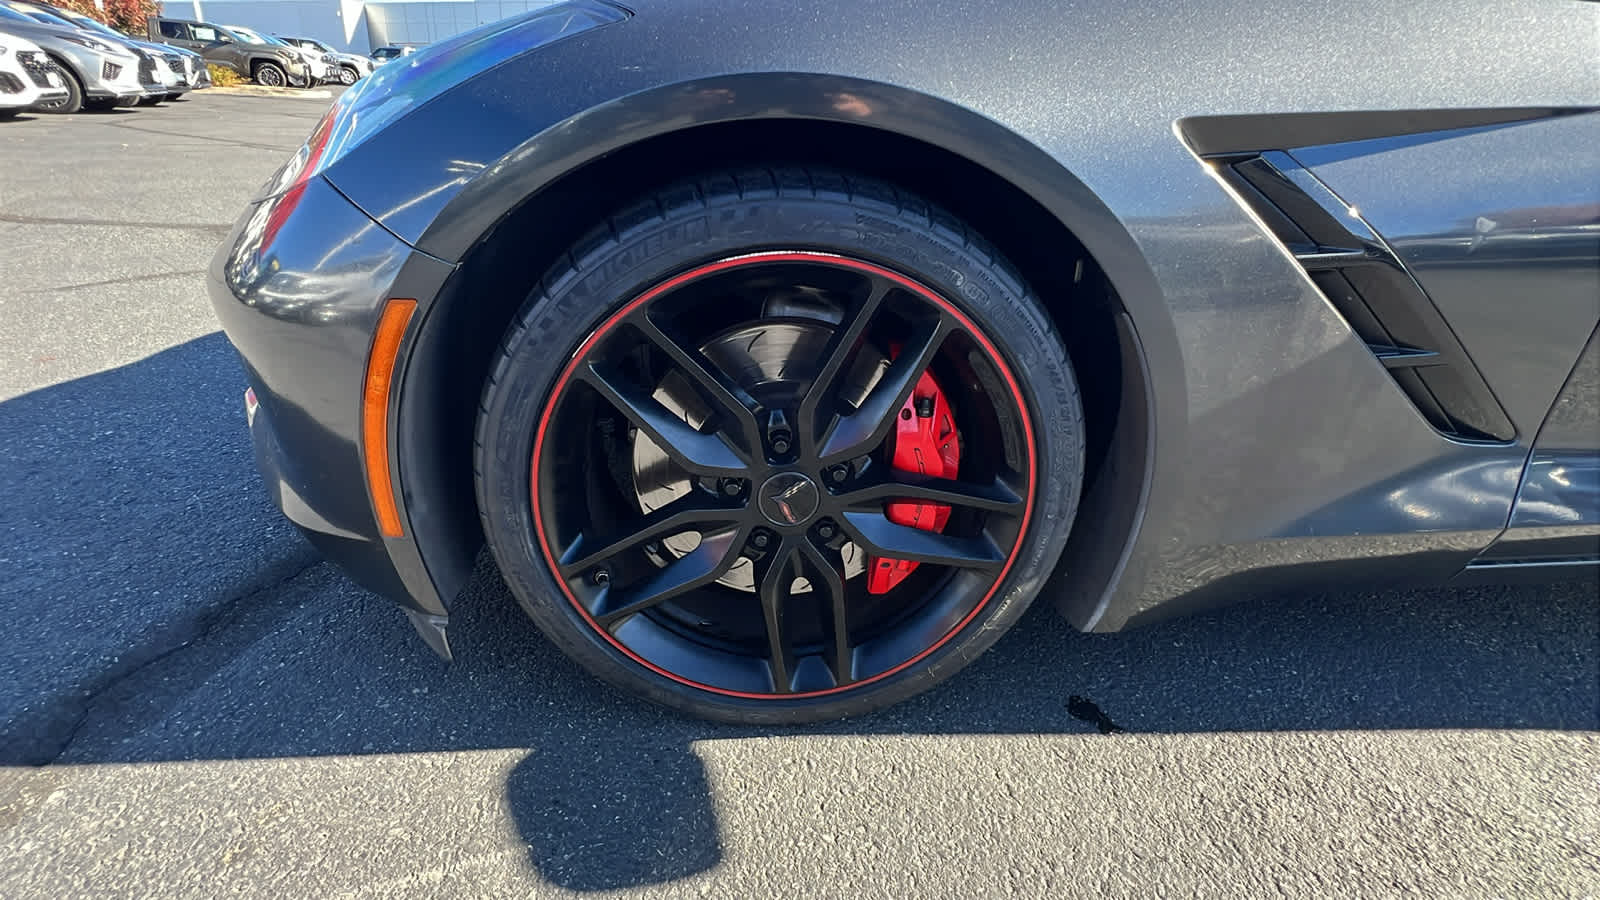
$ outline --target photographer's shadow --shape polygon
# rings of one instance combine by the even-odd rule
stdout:
[[[722,859],[722,845],[704,764],[687,746],[657,745],[620,734],[617,739],[534,751],[519,764],[508,779],[506,795],[521,837],[528,847],[530,864],[544,879],[568,889],[583,891],[610,890],[676,881],[714,868]]]

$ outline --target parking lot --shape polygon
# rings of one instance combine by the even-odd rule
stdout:
[[[1593,896],[1600,892],[1600,619],[1593,584],[1464,590],[1288,596],[1118,635],[1077,635],[1044,604],[951,684],[876,716],[796,732],[743,729],[691,721],[623,697],[569,665],[526,621],[487,564],[457,606],[454,665],[437,661],[398,612],[321,562],[271,507],[253,469],[241,401],[243,376],[202,292],[202,270],[249,196],[306,134],[328,101],[202,93],[160,110],[23,118],[0,125],[0,611],[0,895],[401,896],[641,892],[669,896],[1324,895]],[[1126,732],[1105,734],[1067,709],[1070,696],[1088,697]]]

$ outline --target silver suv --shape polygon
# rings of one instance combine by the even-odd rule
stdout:
[[[83,14],[39,0],[4,0],[15,11],[24,12],[47,23],[72,25],[132,46],[135,50],[151,58],[155,76],[167,90],[166,99],[179,99],[185,92],[210,86],[210,78],[202,57],[192,51],[179,47],[140,40],[117,31],[104,23]]]
[[[35,108],[42,112],[72,113],[84,108],[107,108],[120,105],[132,105],[154,93],[139,82],[141,58],[126,46],[80,29],[43,23],[0,4],[0,28],[37,44],[67,75],[67,98]]]
[[[0,6],[30,17],[44,24],[79,29],[107,43],[132,50],[139,58],[138,76],[145,93],[140,102],[155,103],[180,96],[192,87],[184,71],[183,61],[174,48],[139,40],[120,33],[92,19],[62,10],[39,0],[0,0]]]

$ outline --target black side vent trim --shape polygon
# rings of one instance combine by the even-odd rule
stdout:
[[[1358,215],[1288,154],[1280,151],[1210,158],[1219,173],[1280,240],[1434,428],[1453,439],[1480,442],[1510,442],[1516,430],[1436,307],[1384,242]]]

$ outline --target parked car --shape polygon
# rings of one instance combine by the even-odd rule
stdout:
[[[299,54],[305,63],[309,74],[308,82],[302,86],[309,87],[338,80],[339,71],[336,63],[330,55],[308,50],[274,37],[267,36],[245,26],[229,25],[230,30],[249,40],[257,41],[285,48]]]
[[[376,68],[372,59],[355,54],[337,51],[325,43],[311,38],[279,35],[279,39],[306,50],[322,53],[332,57],[333,61],[339,68],[338,82],[349,86],[369,74]]]
[[[180,100],[187,92],[211,86],[211,78],[203,58],[197,53],[186,48],[135,39],[93,18],[71,10],[32,0],[21,0],[28,5],[86,30],[128,42],[160,57],[173,74],[166,100]]]
[[[42,104],[58,102],[66,98],[68,93],[64,82],[65,76],[41,48],[24,38],[5,32],[0,21],[0,119],[9,119],[26,110]]]
[[[67,97],[56,101],[43,103],[34,107],[40,112],[71,113],[85,108],[102,109],[120,105],[131,105],[154,93],[140,82],[141,57],[126,45],[98,37],[81,29],[44,23],[0,4],[0,29],[37,44],[66,75]]]
[[[139,102],[152,105],[189,91],[189,83],[184,75],[181,59],[166,46],[138,40],[109,29],[109,33],[87,27],[61,15],[48,5],[27,0],[0,0],[0,4],[42,23],[83,30],[114,44],[127,47],[140,57],[138,77],[146,92]]]
[[[357,581],[397,602],[438,652],[485,540],[510,592],[555,645],[599,677],[647,699],[702,716],[766,726],[861,713],[919,693],[978,658],[1043,592],[1076,628],[1109,631],[1213,604],[1315,589],[1600,577],[1600,166],[1594,47],[1600,4],[1499,0],[1494,17],[1460,16],[1450,0],[1415,0],[1399,18],[1351,10],[1331,29],[1325,5],[1207,0],[1184,16],[1130,14],[1119,0],[969,4],[811,0],[797,4],[569,0],[452,37],[346,90],[224,241],[208,274],[212,302],[245,364],[247,417],[268,486],[287,516]]]
[[[186,48],[200,54],[207,62],[226,67],[264,87],[307,86],[311,76],[301,54],[293,48],[244,38],[219,25],[191,20],[152,16],[147,21],[148,33],[151,39],[160,43]]]
[[[372,51],[371,58],[380,63],[386,62],[412,54],[419,49],[419,45],[405,44],[380,46]]]

